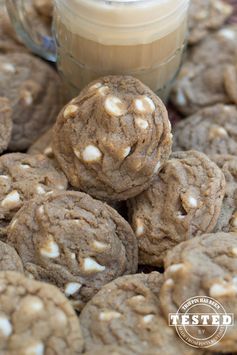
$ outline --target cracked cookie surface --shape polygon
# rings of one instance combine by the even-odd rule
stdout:
[[[26,278],[22,274],[8,271],[9,272],[0,272],[0,282],[1,286],[0,293],[0,353],[6,355],[41,355],[45,354],[66,355],[78,355],[82,353],[83,347],[83,343],[80,326],[77,316],[65,296],[54,286]]]
[[[63,172],[55,167],[48,158],[42,155],[36,155],[32,156],[28,154],[18,153],[11,153],[0,156],[0,227],[4,228],[5,224],[7,226],[15,214],[23,205],[27,201],[37,196],[52,192],[52,190],[67,190],[67,180]]]
[[[95,197],[105,200],[124,200],[137,194],[149,186],[152,179],[170,155],[172,139],[170,131],[170,124],[165,106],[157,96],[147,87],[136,79],[128,76],[108,76],[95,81],[85,88],[78,97],[72,100],[59,114],[53,133],[53,150],[56,158],[68,178],[71,185],[90,194]]]
[[[86,350],[93,350],[93,346],[112,345],[121,346],[122,348],[127,349],[128,353],[153,355],[163,353],[167,355],[178,354],[188,355],[195,354],[196,350],[189,347],[180,340],[175,333],[172,328],[168,326],[166,319],[161,314],[158,296],[163,280],[163,276],[157,272],[149,274],[141,274],[125,276],[117,279],[102,288],[85,307],[80,316],[80,321],[82,325],[82,333],[85,340],[85,346]]]
[[[220,104],[202,109],[195,114],[180,122],[174,127],[174,139],[173,150],[175,151],[192,149],[203,152],[209,156],[216,154],[223,154],[236,155],[237,149],[237,128],[236,124],[237,118],[237,110],[236,106]]]
[[[227,104],[237,104],[237,77],[236,64],[237,42],[237,26],[225,27],[217,32],[208,36],[199,44],[190,49],[188,53],[187,59],[182,68],[173,88],[171,96],[171,100],[177,110],[186,116],[190,115],[205,107],[220,103]]]
[[[11,120],[12,115],[12,111],[11,109],[9,100],[3,97],[0,97],[0,153],[7,149],[9,143],[11,139],[12,127],[12,118]]]
[[[57,73],[47,64],[38,58],[26,53],[12,53],[10,54],[0,54],[0,73],[1,77],[0,84],[0,96],[6,97],[10,102],[12,110],[12,118],[13,126],[11,140],[8,147],[9,150],[17,150],[21,151],[26,149],[42,134],[53,124],[63,104],[62,87]]]
[[[22,260],[26,272],[30,274],[35,278],[44,281],[48,281],[58,286],[68,297],[75,308],[80,310],[84,305],[103,285],[124,274],[136,273],[137,268],[137,243],[136,238],[130,226],[114,209],[103,203],[92,198],[84,193],[67,191],[55,193],[29,201],[16,215],[8,229],[8,243],[15,247]]]
[[[165,274],[164,272],[165,281],[161,288],[160,298],[162,310],[167,317],[169,313],[175,313],[181,305],[191,297],[204,296],[211,297],[220,302],[227,313],[231,313],[237,316],[237,233],[227,233],[217,232],[219,233],[207,234],[182,243],[169,252],[165,262]],[[233,327],[228,327],[226,334],[215,346],[212,346],[212,351],[235,352],[237,351],[236,333],[237,329],[236,323]],[[205,330],[205,334],[209,334],[208,327],[202,326]],[[194,311],[198,314],[198,308]]]
[[[146,191],[132,199],[128,203],[131,223],[138,240],[139,254],[139,264],[162,265],[166,253],[176,245],[181,242],[204,233],[212,231],[216,224],[219,216],[225,191],[225,181],[224,176],[220,169],[205,155],[196,151],[189,151],[185,152],[176,152],[171,155],[170,159],[166,162],[154,181]]]
[[[12,271],[23,272],[23,266],[21,260],[19,256],[16,252],[14,248],[7,244],[1,241],[0,242],[0,270],[3,271]]]

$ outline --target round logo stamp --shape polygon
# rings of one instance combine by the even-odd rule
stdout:
[[[176,313],[169,314],[169,325],[175,327],[180,338],[188,345],[197,348],[207,348],[212,346],[219,342],[224,336],[228,327],[233,326],[234,322],[234,315],[230,313],[227,313],[221,303],[212,298],[204,296],[199,296],[190,298],[181,305]]]

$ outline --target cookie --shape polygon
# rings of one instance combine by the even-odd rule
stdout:
[[[36,196],[39,196],[53,191],[54,189],[59,190],[67,190],[67,180],[64,174],[53,165],[49,159],[42,155],[36,155],[32,156],[27,154],[19,153],[4,154],[0,158],[0,225],[3,229],[8,225],[10,221],[15,214],[23,205],[27,201]]]
[[[237,157],[229,155],[215,155],[210,158],[221,168],[221,169],[225,176],[226,183],[225,194],[222,205],[221,212],[214,230],[214,232],[219,232],[223,231],[224,232],[237,231]]]
[[[136,195],[146,189],[155,175],[160,169],[162,165],[168,158],[170,154],[172,140],[170,130],[170,124],[165,106],[152,91],[138,80],[129,76],[108,76],[94,82],[85,88],[80,95],[69,103],[59,114],[53,133],[53,150],[56,158],[72,186],[88,193],[97,198],[104,200],[125,200]]]
[[[168,326],[167,322],[161,314],[158,296],[163,280],[162,274],[155,272],[150,274],[140,274],[122,277],[115,280],[102,288],[84,308],[79,318],[82,326],[82,332],[85,342],[85,348],[89,351],[95,346],[109,345],[120,346],[135,354],[148,354],[152,355],[161,354],[171,355],[172,354],[181,355],[194,354],[196,351],[185,344],[177,337],[172,328]]]
[[[54,193],[43,197],[39,197],[26,203],[13,220],[8,231],[8,243],[15,247],[22,260],[25,270],[39,280],[51,282],[59,287],[71,300],[75,308],[80,309],[103,285],[124,274],[136,273],[137,267],[137,243],[134,233],[129,225],[114,209],[103,203],[92,198],[84,193],[67,191],[68,192]]]
[[[168,317],[168,313],[176,313],[180,306],[191,297],[204,296],[211,297],[220,302],[227,313],[233,313],[236,319],[237,313],[237,280],[236,276],[237,272],[237,234],[220,232],[212,234],[206,234],[180,244],[170,251],[165,261],[165,274],[164,272],[165,281],[161,288],[160,296],[160,300],[163,312]],[[235,323],[232,327],[228,327],[226,334],[216,345],[211,348],[212,351],[234,352],[237,351],[237,344],[236,340],[237,324]],[[209,334],[208,328],[203,325],[202,329],[205,329],[205,334]],[[197,314],[199,309],[194,309]]]
[[[99,346],[94,347],[90,350],[84,353],[84,355],[123,355],[134,355],[134,353],[133,351],[129,351],[128,349],[117,346],[109,345],[107,346]],[[148,355],[147,353],[146,355]]]
[[[54,286],[26,278],[22,274],[8,271],[9,272],[0,272],[0,282],[1,286],[0,297],[0,353],[6,355],[45,355],[49,354],[62,355],[72,355],[81,354],[83,349],[83,341],[79,321],[74,311],[64,295]]]
[[[1,241],[0,242],[0,270],[3,271],[15,271],[24,273],[23,272],[23,266],[21,260],[19,256],[16,252],[14,248],[13,248],[9,245]]]
[[[222,105],[220,104],[202,109],[195,114],[180,122],[174,127],[174,138],[173,149],[174,151],[181,150],[188,150],[193,149],[204,153],[210,156],[217,154],[221,154],[236,155],[237,147],[237,128],[236,124],[237,120],[237,110],[236,106]]]
[[[0,55],[0,96],[4,96],[9,99],[13,111],[12,114],[13,128],[11,140],[8,149],[21,151],[26,149],[42,134],[53,124],[63,104],[62,87],[57,74],[50,66],[39,59],[29,54],[23,53],[12,53],[8,54]]]
[[[155,180],[147,190],[138,196],[129,201],[129,211],[131,223],[138,240],[139,254],[139,264],[161,266],[167,252],[180,242],[213,230],[217,222],[220,212],[225,191],[225,180],[222,171],[208,157],[201,153],[194,151],[189,151],[185,152],[177,152],[172,154],[170,160],[166,162]]]
[[[3,97],[0,97],[0,153],[1,153],[7,148],[9,143],[11,139],[12,127],[12,118],[11,120],[12,115],[12,111],[11,109],[9,100]]]
[[[186,61],[183,66],[172,91],[171,100],[176,109],[186,116],[192,114],[205,107],[221,103],[228,104],[232,103],[237,104],[237,80],[236,63],[237,41],[237,25],[230,27],[226,27],[214,34],[207,36],[199,45],[195,46],[190,50]]]
[[[192,0],[190,5],[189,20],[189,36],[188,38],[189,44],[195,44],[207,36],[211,31],[216,30],[222,27],[227,19],[232,15],[233,11],[233,7],[225,2],[221,0]]]

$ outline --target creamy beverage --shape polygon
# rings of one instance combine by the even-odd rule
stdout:
[[[71,90],[71,95],[76,94],[91,81],[101,76],[112,74],[128,74],[136,77],[146,84],[154,91],[160,94],[164,93],[180,68],[187,30],[187,16],[189,0],[115,0],[111,1],[101,0],[55,0],[55,7],[54,33],[58,49],[58,67],[63,77]]]

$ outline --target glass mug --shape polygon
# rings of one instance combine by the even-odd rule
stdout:
[[[49,60],[57,62],[58,69],[69,91],[71,96],[76,96],[82,88],[86,86],[90,81],[109,74],[133,75],[146,84],[163,99],[167,96],[171,83],[179,71],[186,42],[188,9],[190,0],[62,0],[54,0],[55,9],[54,11],[53,38],[41,34],[29,22],[29,16],[26,16],[24,5],[30,0],[6,0],[8,11],[16,30],[26,44],[35,53]]]

